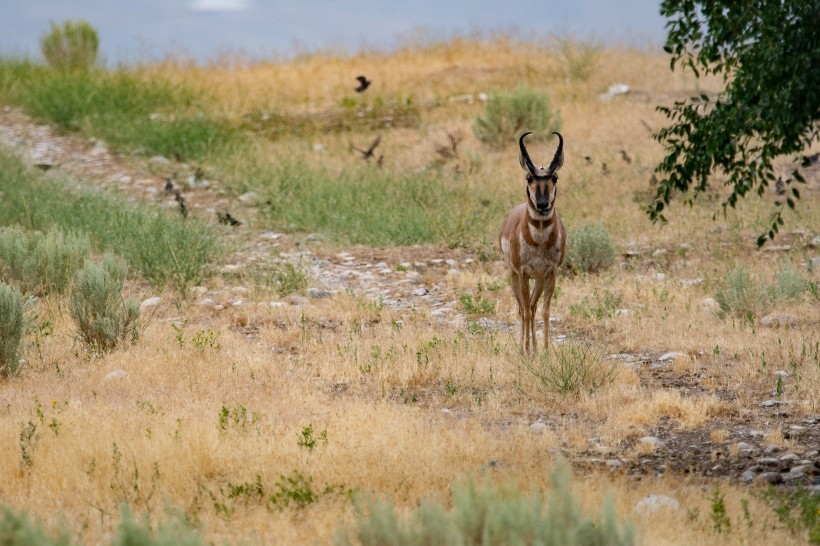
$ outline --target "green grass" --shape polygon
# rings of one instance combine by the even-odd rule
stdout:
[[[158,288],[168,286],[182,293],[205,278],[221,253],[216,233],[207,225],[191,220],[184,221],[180,216],[156,210],[152,207],[130,203],[114,196],[90,190],[71,190],[54,178],[45,179],[29,170],[14,156],[0,148],[0,190],[4,198],[0,201],[0,226],[18,224],[27,229],[46,231],[56,226],[64,231],[86,235],[97,250],[110,251],[125,258],[130,266],[141,272],[145,279]]]
[[[102,139],[115,149],[152,155],[178,156],[186,160],[202,160],[216,150],[220,150],[241,140],[240,133],[228,123],[202,113],[207,100],[203,92],[174,85],[162,79],[140,80],[126,70],[57,71],[28,61],[0,61],[0,97],[20,107],[36,119],[54,124],[66,130],[80,130],[92,136]]]
[[[375,246],[429,243],[445,243],[451,246],[463,246],[488,237],[490,227],[504,213],[500,203],[483,200],[466,185],[436,172],[391,172],[368,166],[352,167],[335,173],[324,167],[296,161],[288,162],[275,166],[263,161],[244,160],[244,167],[227,176],[235,187],[245,191],[252,189],[260,194],[263,212],[272,227],[282,230],[323,233],[342,244],[361,244]]]

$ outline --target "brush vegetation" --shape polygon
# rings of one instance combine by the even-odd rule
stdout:
[[[355,544],[358,533],[390,529],[410,535],[459,532],[463,506],[500,506],[499,514],[529,514],[539,530],[553,507],[573,508],[569,524],[544,531],[613,529],[608,538],[626,540],[629,526],[645,544],[804,544],[815,520],[797,514],[806,499],[772,503],[731,482],[721,482],[719,495],[703,487],[703,473],[717,464],[709,458],[687,478],[663,452],[648,456],[634,445],[646,435],[701,438],[720,425],[728,441],[702,447],[725,465],[735,460],[735,443],[752,427],[786,450],[803,441],[783,433],[792,422],[759,406],[776,385],[796,421],[815,415],[820,404],[820,338],[817,333],[817,272],[804,267],[818,252],[811,244],[820,221],[817,181],[807,179],[802,206],[789,215],[780,250],[755,251],[755,236],[771,224],[772,191],[716,215],[729,190],[716,184],[659,228],[651,227],[640,207],[657,191],[651,174],[665,151],[650,137],[666,120],[654,107],[698,93],[717,94],[724,82],[668,70],[668,57],[650,52],[545,38],[524,42],[503,36],[407,44],[390,53],[311,53],[289,60],[197,64],[175,61],[71,72],[20,59],[0,61],[0,98],[85,147],[100,138],[132,169],[148,171],[159,194],[124,183],[118,195],[97,188],[110,180],[89,171],[73,178],[30,171],[8,150],[0,152],[0,223],[36,238],[54,231],[88,240],[92,265],[108,252],[124,258],[134,278],[108,283],[112,299],[102,316],[151,291],[164,298],[140,324],[139,343],[119,342],[112,351],[82,351],[69,308],[76,291],[54,291],[30,301],[18,357],[29,364],[0,382],[0,453],[4,503],[49,528],[63,524],[79,542],[105,544],[120,536],[124,520],[159,532],[166,506],[175,506],[207,543],[331,543],[339,531]],[[522,364],[517,343],[518,314],[495,244],[503,213],[526,198],[513,124],[491,123],[501,140],[490,146],[473,131],[479,120],[490,121],[488,97],[503,97],[512,88],[548,100],[551,121],[559,111],[566,155],[556,204],[567,227],[584,274],[560,274],[553,304],[553,351]],[[205,209],[191,208],[188,219],[160,206],[164,177],[202,167],[214,188],[195,190],[216,206],[226,201],[247,222],[233,229],[208,223]],[[358,272],[386,282],[409,306],[395,307],[389,294],[347,291],[347,279],[324,274],[340,264],[344,250],[355,263],[384,264]],[[794,316],[789,327],[764,327],[746,285],[768,293],[767,308]],[[552,495],[569,491],[551,478],[558,451],[577,464],[569,502],[552,503]],[[642,516],[632,508],[649,494],[673,495],[681,507]],[[552,158],[554,141],[543,140],[530,149],[538,165]],[[646,364],[671,350],[686,355],[656,371]],[[487,513],[480,526],[530,529],[522,520],[500,523]],[[362,72],[375,82],[363,95],[353,95],[354,77]],[[486,478],[470,495],[452,485],[471,476]],[[144,166],[154,153],[169,158],[168,174]],[[612,97],[606,92],[615,81],[628,83],[633,92]],[[202,283],[209,293],[199,301],[179,297]],[[381,135],[381,142],[366,162],[357,151]],[[624,472],[604,470],[609,456],[623,460]],[[542,138],[557,125],[526,126]],[[611,495],[610,515],[598,516],[605,495]],[[3,270],[3,282],[22,285],[23,279]],[[659,477],[630,480],[634,468]],[[411,301],[408,293],[423,286],[430,293]],[[232,250],[231,263],[222,271],[220,255]],[[372,510],[350,499],[376,499]],[[277,239],[259,239],[261,230],[278,232]],[[593,437],[609,455],[590,451]],[[749,276],[725,277],[737,265]],[[332,286],[331,298],[309,295]],[[253,192],[254,204],[234,199]]]

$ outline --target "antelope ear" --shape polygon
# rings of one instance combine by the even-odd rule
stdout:
[[[553,132],[553,134],[557,135],[559,139],[559,144],[553,159],[548,168],[549,175],[553,175],[562,167],[564,159],[563,148],[563,138],[561,134],[557,132]]]
[[[520,136],[519,143],[520,152],[519,159],[521,167],[529,174],[534,176],[536,169],[530,158],[525,146],[524,142],[524,138],[533,132],[529,131],[524,133]]]

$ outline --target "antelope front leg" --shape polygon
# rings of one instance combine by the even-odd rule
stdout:
[[[547,351],[549,346],[550,312],[550,308],[556,282],[556,274],[553,270],[552,274],[548,275],[545,280],[545,292],[543,308],[544,332],[544,341],[545,351]]]
[[[530,333],[532,340],[532,345],[535,352],[537,352],[537,346],[535,328],[535,318],[537,315],[537,307],[539,299],[543,293],[545,284],[543,278],[536,277],[532,294],[530,298],[531,318],[531,326]]]
[[[522,273],[516,276],[513,287],[516,291],[516,295],[519,305],[519,311],[522,319],[521,324],[521,338],[523,349],[526,354],[530,354],[534,343],[534,339],[532,335],[533,327],[533,314],[530,302],[529,277]]]

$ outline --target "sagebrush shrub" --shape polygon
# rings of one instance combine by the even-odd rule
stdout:
[[[21,295],[18,289],[7,284],[0,282],[0,378],[16,373],[19,368],[19,360],[18,353],[23,335],[23,307]]]
[[[486,482],[477,486],[472,481],[454,486],[452,509],[448,510],[438,502],[425,501],[407,518],[403,518],[389,502],[372,500],[358,511],[353,529],[340,529],[335,540],[336,545],[360,544],[364,546],[440,544],[446,545],[501,544],[537,544],[545,546],[630,545],[634,543],[631,526],[617,521],[611,502],[606,500],[600,517],[594,519],[584,516],[572,492],[569,470],[562,464],[553,472],[551,492],[545,497],[538,494],[526,494],[513,487],[499,487]]]
[[[789,301],[798,299],[805,293],[810,290],[811,283],[808,279],[804,277],[791,261],[787,261],[779,270],[775,276],[775,283],[772,290],[776,299],[780,301]]]
[[[501,147],[514,142],[517,136],[524,130],[535,132],[534,138],[539,137],[560,129],[560,118],[558,114],[552,107],[548,96],[525,87],[521,86],[512,91],[493,95],[489,98],[482,116],[476,118],[473,129],[477,138],[486,144],[496,147]]]
[[[717,314],[721,319],[731,315],[741,318],[754,317],[766,311],[772,303],[771,293],[764,284],[754,280],[748,270],[738,265],[727,274],[722,285],[715,293],[715,299],[719,307]]]
[[[65,233],[56,227],[44,234],[38,231],[26,231],[16,227],[0,230],[0,270],[9,277],[18,281],[23,292],[35,292],[41,295],[64,292],[74,275],[82,266],[91,249],[87,237],[71,233]]]
[[[127,341],[136,342],[138,334],[139,305],[131,300],[124,300],[121,293],[124,285],[127,266],[124,260],[107,253],[100,264],[90,261],[77,273],[71,292],[69,302],[69,313],[77,326],[82,340],[97,351],[108,351]]]
[[[585,394],[591,394],[611,383],[617,376],[619,370],[618,363],[606,360],[601,349],[593,345],[571,342],[551,344],[548,351],[531,356],[521,355],[521,365],[530,380],[522,383],[518,386],[524,391],[534,390],[533,394],[547,397]]]
[[[50,32],[42,36],[40,40],[41,51],[46,61],[51,67],[62,70],[88,70],[96,61],[99,45],[99,38],[97,32],[91,24],[86,21],[79,21],[66,21],[61,25],[52,22]]]
[[[576,229],[568,230],[567,245],[565,261],[565,267],[576,273],[595,273],[607,269],[614,263],[616,250],[615,245],[608,231],[601,222],[597,221],[593,223],[587,223]]]

